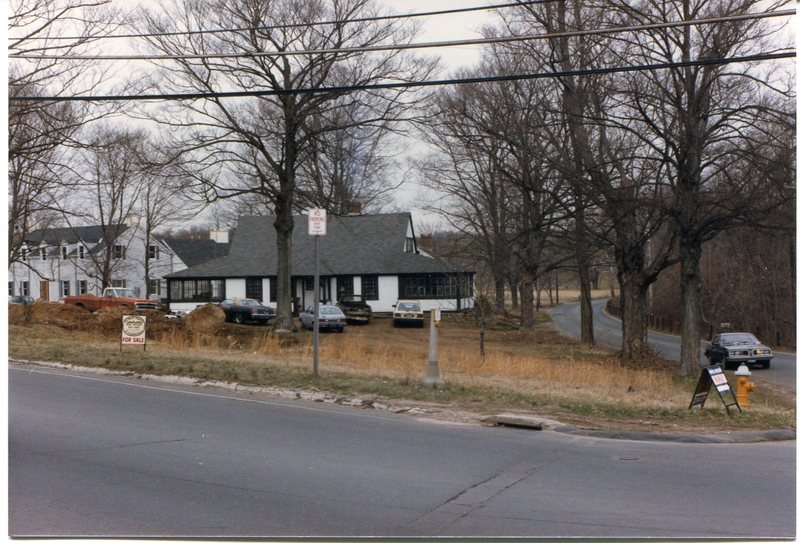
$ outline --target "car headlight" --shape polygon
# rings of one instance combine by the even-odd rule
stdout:
[[[759,348],[761,349],[756,349],[753,351],[755,355],[770,355],[771,353],[770,349],[764,348]]]
[[[730,351],[730,355],[733,356],[746,356],[750,353],[749,352],[745,350],[732,350],[734,351]]]

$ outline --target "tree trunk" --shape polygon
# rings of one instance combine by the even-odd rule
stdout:
[[[591,268],[586,239],[585,219],[583,209],[583,200],[579,191],[576,200],[576,229],[575,248],[580,287],[581,317],[581,342],[590,345],[594,345],[592,297],[591,290]]]
[[[274,329],[279,332],[291,331],[295,328],[292,316],[291,262],[292,244],[292,236],[294,224],[290,206],[282,204],[276,206],[276,218],[274,224],[277,236],[277,308]]]
[[[526,329],[533,329],[534,325],[534,311],[535,307],[534,290],[534,282],[530,272],[523,270],[519,289],[520,291],[520,310],[521,328]]]
[[[496,311],[501,314],[505,314],[505,281],[501,278],[495,277],[495,303]]]
[[[646,296],[647,286],[642,283],[640,276],[632,275],[625,277],[620,277],[621,289],[622,329],[623,336],[622,341],[622,359],[632,360],[647,353],[646,334],[647,330],[646,323]]]
[[[680,252],[681,262],[681,275],[680,284],[683,304],[681,322],[681,345],[680,366],[678,375],[684,377],[694,376],[700,373],[700,325],[701,321],[700,298],[700,259],[702,251],[699,243],[683,240]]]

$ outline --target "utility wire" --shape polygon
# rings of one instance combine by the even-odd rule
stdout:
[[[8,58],[38,60],[173,60],[274,57],[372,52],[462,46],[506,43],[569,37],[587,36],[652,30],[708,24],[716,24],[739,21],[753,20],[794,15],[794,9],[781,11],[680,21],[587,30],[568,31],[564,32],[488,38],[481,38],[451,41],[355,47],[285,51],[207,54],[128,55],[49,55],[11,54]]]
[[[295,23],[253,27],[245,27],[225,29],[212,29],[204,30],[130,34],[117,34],[97,37],[98,39],[139,38],[185,35],[195,35],[234,32],[246,32],[256,30],[265,31],[352,23],[373,22],[377,21],[428,17],[482,11],[486,11],[531,5],[551,3],[560,0],[528,0],[502,4],[478,6],[423,12],[387,15],[349,19],[341,19],[304,23]],[[27,39],[38,39],[43,40],[50,39],[73,40],[86,38],[75,36],[60,36],[58,37],[33,37]],[[22,39],[8,37],[9,40]]]
[[[244,91],[139,95],[101,96],[70,96],[66,97],[46,96],[9,96],[9,101],[34,102],[61,101],[101,102],[114,101],[185,100],[291,95],[347,93],[363,90],[376,90],[410,88],[524,80],[529,80],[575,76],[599,75],[617,73],[652,71],[671,68],[722,65],[736,63],[775,60],[796,57],[796,51],[781,53],[772,53],[715,59],[709,59],[607,68],[599,68],[527,74],[518,74],[424,81],[383,83],[364,85],[253,91]]]

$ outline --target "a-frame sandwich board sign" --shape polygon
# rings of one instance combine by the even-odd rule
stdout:
[[[691,402],[689,408],[690,409],[696,405],[703,407],[712,385],[718,393],[729,415],[730,413],[730,407],[735,406],[742,411],[722,369],[721,365],[717,364],[703,368]]]

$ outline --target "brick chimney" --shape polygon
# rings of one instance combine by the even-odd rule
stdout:
[[[348,215],[360,215],[362,211],[360,202],[352,202],[352,201],[348,203],[347,212]]]
[[[427,251],[431,251],[433,248],[433,238],[432,234],[420,234],[419,238],[419,242],[420,248]]]

